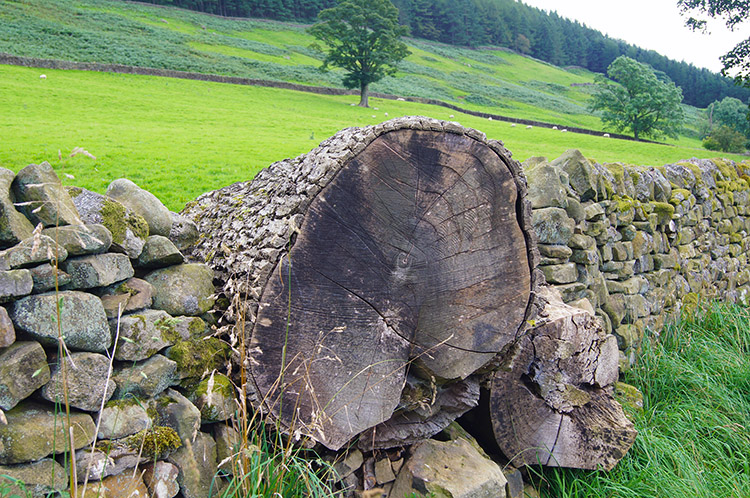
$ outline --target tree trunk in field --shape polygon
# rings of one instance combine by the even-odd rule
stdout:
[[[476,403],[479,389],[452,387],[488,363],[523,331],[533,310],[536,255],[530,232],[530,210],[525,200],[525,184],[518,165],[499,142],[487,141],[481,133],[454,124],[420,118],[398,119],[371,128],[343,130],[306,156],[274,164],[250,183],[238,184],[202,196],[186,210],[205,235],[194,254],[213,266],[233,304],[227,312],[233,321],[243,320],[247,331],[252,330],[251,375],[259,400],[288,428],[310,436],[336,450],[358,434],[418,406],[401,399],[408,375],[430,384],[447,408],[452,395],[462,400],[447,421],[434,412],[421,417],[433,434]],[[438,400],[428,395],[427,405]]]
[[[490,406],[496,440],[502,451],[517,464],[553,466],[610,470],[626,453],[635,440],[636,432],[633,425],[625,416],[621,406],[612,398],[612,386],[618,376],[618,350],[615,336],[604,334],[593,316],[584,311],[563,304],[559,297],[545,290],[542,294],[550,300],[540,315],[541,324],[519,341],[517,355],[513,360],[511,369],[497,372],[492,382]]]
[[[185,213],[197,222],[202,237],[192,256],[211,264],[228,306],[220,324],[249,351],[243,363],[250,373],[250,394],[255,406],[271,414],[288,433],[309,437],[336,451],[359,435],[358,447],[367,450],[400,446],[432,436],[478,403],[480,384],[492,381],[498,443],[512,451],[516,444],[537,444],[538,427],[552,426],[560,412],[574,422],[591,420],[595,431],[604,430],[604,422],[623,422],[603,410],[617,411],[600,388],[617,376],[617,347],[608,339],[586,319],[574,313],[572,327],[559,329],[565,350],[587,344],[591,347],[575,357],[580,360],[593,350],[605,352],[581,366],[574,361],[553,361],[542,355],[545,377],[533,377],[530,366],[540,353],[547,329],[527,330],[544,302],[537,294],[540,277],[523,175],[502,144],[456,124],[423,118],[399,118],[373,127],[345,129],[306,155],[272,164],[251,182],[239,183],[204,195],[186,207]],[[540,396],[526,385],[534,382],[547,389],[555,366],[564,381],[579,390]],[[504,425],[507,420],[532,432],[504,444],[513,433]],[[578,445],[597,456],[602,450]],[[553,440],[556,457],[563,445]],[[509,365],[513,371],[493,373]]]
[[[361,90],[360,101],[358,105],[362,107],[369,107],[368,101],[369,85],[367,84],[362,84],[360,90]]]

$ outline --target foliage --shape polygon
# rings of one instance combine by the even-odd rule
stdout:
[[[604,123],[611,125],[618,131],[630,129],[636,139],[646,136],[657,137],[666,135],[676,137],[684,118],[680,103],[682,99],[682,92],[672,81],[661,81],[650,67],[622,55],[609,66],[607,74],[620,85],[613,84],[602,77],[597,78],[598,91],[594,95],[591,105],[592,111],[601,111],[601,118]]]
[[[750,116],[748,106],[741,101],[731,97],[726,97],[720,102],[714,102],[711,107],[713,119],[719,123],[727,126],[742,134],[746,137],[750,138]]]
[[[725,152],[741,153],[745,148],[746,138],[740,133],[725,125],[722,125],[711,133],[712,134],[703,141],[703,146],[710,150],[719,150]]]
[[[698,12],[711,18],[721,18],[730,30],[734,29],[737,25],[747,20],[750,15],[750,3],[746,0],[678,0],[678,5],[684,14]],[[741,42],[721,58],[723,65],[722,73],[726,75],[733,75],[737,84],[750,88],[750,37]],[[705,19],[697,19],[691,15],[685,23],[693,29],[705,31],[707,23]]]
[[[318,16],[319,22],[308,30],[312,35],[326,45],[327,53],[323,63],[324,69],[330,66],[343,68],[346,72],[343,83],[346,88],[359,88],[361,95],[360,106],[368,107],[368,86],[388,75],[394,75],[397,70],[396,65],[410,53],[405,43],[399,39],[408,32],[407,28],[398,24],[398,11],[389,0],[340,0],[339,4],[335,7],[321,11]]]
[[[624,381],[637,387],[644,395],[643,408],[626,407],[639,433],[634,446],[611,472],[550,469],[539,471],[543,496],[553,498],[596,498],[605,497],[662,498],[670,497],[693,498],[719,497],[728,498],[744,498],[750,495],[750,398],[747,394],[750,390],[750,315],[747,308],[729,305],[715,304],[704,310],[685,315],[681,322],[669,326],[646,341],[636,367],[622,377]]]

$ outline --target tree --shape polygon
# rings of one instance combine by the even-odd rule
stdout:
[[[726,152],[740,153],[744,151],[746,138],[740,133],[726,125],[722,125],[717,129],[712,132],[712,134],[703,141],[703,146],[709,150],[718,150]]]
[[[722,19],[730,30],[750,17],[750,1],[746,0],[678,0],[677,4],[683,14],[688,15],[694,12],[698,12],[709,17]],[[734,76],[736,84],[750,88],[750,38],[747,38],[736,46],[729,52],[720,58],[723,65],[722,74]],[[699,19],[691,15],[685,23],[694,30],[706,31],[707,20]]]
[[[597,89],[590,107],[592,111],[601,111],[601,118],[605,125],[610,124],[618,131],[630,129],[637,140],[642,136],[659,137],[665,135],[675,137],[685,117],[681,107],[682,91],[663,75],[661,81],[651,67],[624,56],[620,56],[611,63],[607,70],[609,77],[620,84],[614,84],[601,75],[596,78]]]
[[[713,118],[721,124],[725,125],[744,135],[745,137],[750,138],[750,121],[748,121],[748,106],[738,99],[731,97],[726,97],[719,102],[712,103],[713,109]]]
[[[405,43],[399,39],[408,32],[408,28],[398,24],[398,11],[390,0],[340,0],[335,7],[321,11],[318,16],[319,22],[310,28],[309,32],[327,46],[327,52],[322,68],[326,69],[330,66],[340,67],[347,71],[342,84],[347,88],[359,87],[361,97],[359,105],[368,108],[368,89],[370,84],[396,72],[396,64],[410,54]]]

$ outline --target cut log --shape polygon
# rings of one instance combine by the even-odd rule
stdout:
[[[594,316],[585,311],[565,305],[551,287],[540,293],[549,301],[540,315],[541,323],[518,342],[518,351],[509,371],[496,371],[491,388],[490,407],[496,441],[501,449],[514,465],[541,465],[590,469],[611,469],[626,453],[635,440],[636,431],[613,396],[612,384],[617,380],[619,355],[616,340],[613,335],[605,335]]]
[[[408,370],[452,393],[450,383],[462,381],[496,357],[522,335],[535,311],[536,251],[531,232],[530,213],[520,168],[500,142],[486,140],[483,134],[457,125],[423,118],[401,118],[370,128],[344,130],[305,156],[277,163],[260,173],[253,182],[238,184],[204,195],[185,209],[204,236],[192,255],[211,264],[231,305],[225,318],[252,331],[249,364],[258,401],[290,431],[308,436],[336,450],[355,436],[406,411],[398,409]],[[432,428],[436,433],[451,421],[442,421]]]

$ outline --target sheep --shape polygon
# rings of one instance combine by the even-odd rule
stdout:
[[[512,125],[511,123],[511,127],[516,127],[516,125],[514,122]]]
[[[568,131],[567,129],[562,129],[561,132],[564,133]]]
[[[494,119],[491,117],[489,117],[488,120],[491,121]]]
[[[532,129],[533,127],[532,125],[528,125],[527,124],[526,129]]]
[[[610,134],[609,133],[605,133],[604,132],[603,137],[608,138],[610,138]]]
[[[42,74],[38,77],[43,80],[47,78],[46,74]]]
[[[405,99],[401,97],[400,97],[395,100],[399,101],[405,101]]]
[[[388,112],[386,112],[383,114],[387,117],[389,115]]]
[[[558,127],[557,126],[553,126],[552,129],[554,130],[558,130]]]
[[[452,119],[453,117],[454,119],[454,115],[452,114],[448,117]]]

